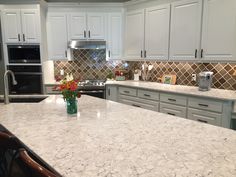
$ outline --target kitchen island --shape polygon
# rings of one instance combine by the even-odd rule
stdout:
[[[236,131],[201,123],[152,111],[142,109],[110,101],[83,95],[79,100],[78,109],[78,114],[75,116],[67,116],[64,100],[59,96],[51,96],[39,103],[22,103],[5,105],[0,103],[0,124],[3,125],[45,161],[61,174],[66,177],[87,177],[102,176],[125,177],[139,176],[148,177],[191,177],[195,176],[222,177],[236,177]]]

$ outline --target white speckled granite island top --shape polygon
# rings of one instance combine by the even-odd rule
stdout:
[[[79,111],[76,117],[71,117],[67,116],[64,101],[58,96],[51,96],[41,103],[29,104],[12,104],[6,105],[0,104],[0,123],[4,125],[38,155],[65,177],[93,177],[97,176],[104,177],[199,177],[236,177],[236,132],[232,130],[222,128],[172,116],[139,108],[129,106],[114,102],[91,97],[83,95],[79,101]]]
[[[220,89],[213,89],[213,88],[209,91],[204,91],[206,92],[200,91],[199,92],[198,87],[191,86],[177,85],[173,85],[157,83],[155,82],[133,81],[129,80],[131,81],[108,81],[107,80],[106,85],[115,85],[124,86],[135,87],[139,88],[150,89],[160,91],[176,93],[190,95],[194,96],[198,96],[212,98],[226,100],[236,101],[236,91]]]

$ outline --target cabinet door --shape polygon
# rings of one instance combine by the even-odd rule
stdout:
[[[138,10],[136,11],[128,12],[126,15],[126,30],[125,39],[125,58],[128,59],[139,59],[143,57],[144,41],[144,10]]]
[[[87,16],[88,35],[88,38],[91,39],[97,39],[101,40],[105,39],[105,25],[104,14],[102,13],[88,13]]]
[[[68,38],[69,40],[78,39],[86,39],[87,35],[86,18],[86,13],[70,13],[72,14],[68,15]]]
[[[197,55],[199,51],[200,45],[200,36],[201,22],[202,0],[183,0],[185,1],[180,1],[172,3],[171,21],[170,44],[170,59],[175,60],[194,60],[199,57]]]
[[[21,17],[20,10],[14,9],[8,9],[3,11],[3,20],[4,38],[6,43],[18,43],[22,41],[21,32],[21,20],[20,15]]]
[[[112,13],[108,15],[108,39],[107,43],[108,49],[108,58],[111,59],[121,59],[122,55],[122,14],[120,13]]]
[[[146,9],[145,32],[145,54],[146,58],[151,59],[163,59],[167,60],[168,59],[169,37],[169,32],[170,12],[170,4],[167,5],[159,6]]]
[[[66,59],[67,57],[67,42],[68,44],[67,37],[67,18],[66,14],[60,13],[54,13],[48,15],[48,27],[47,31],[48,41],[48,45],[49,59]]]
[[[38,10],[24,9],[21,10],[22,28],[22,38],[23,42],[30,43],[39,43],[40,41],[40,26],[39,15]]]
[[[225,1],[219,0],[205,0],[204,3],[203,17],[202,48],[203,56],[204,60],[230,60],[235,59],[236,47],[236,0],[229,0]]]
[[[117,87],[115,86],[106,86],[106,99],[109,100],[113,101],[117,101]]]

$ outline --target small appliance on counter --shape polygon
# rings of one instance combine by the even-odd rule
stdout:
[[[211,88],[212,80],[213,76],[213,72],[202,72],[200,73],[199,74],[199,79],[198,83],[199,87],[199,91],[209,91]]]

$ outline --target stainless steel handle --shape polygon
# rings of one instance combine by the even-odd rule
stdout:
[[[84,38],[86,38],[86,31],[84,31]]]
[[[20,34],[18,34],[18,41],[20,41]]]
[[[209,123],[207,121],[199,119],[196,120],[203,123]]]
[[[171,113],[166,113],[169,115],[175,116],[177,114]]]
[[[14,72],[15,75],[42,75],[42,73],[28,72]]]
[[[23,41],[25,41],[25,34],[23,34]]]
[[[209,107],[209,105],[203,104],[198,104],[199,106],[204,107]]]
[[[101,90],[96,90],[86,91],[82,90],[78,92],[83,93],[103,93],[105,91]]]
[[[141,49],[141,59],[143,56],[143,51]]]
[[[110,89],[108,89],[108,94],[110,97]]]
[[[177,102],[176,101],[175,99],[168,98],[169,101]]]
[[[148,51],[144,50],[144,58],[148,57],[147,56],[147,52]]]
[[[142,107],[141,106],[134,104],[132,104],[132,106],[138,107]]]
[[[111,54],[110,49],[108,53],[109,57],[111,57]]]
[[[67,51],[65,49],[65,56],[67,59]]]
[[[144,96],[148,97],[152,97],[150,95],[146,94],[144,94]]]
[[[90,39],[91,34],[90,33],[90,29],[88,32],[89,37]]]
[[[196,48],[195,50],[195,58],[197,58],[197,54],[198,50]]]
[[[203,52],[204,52],[202,48],[201,50],[201,58],[203,58]]]
[[[128,91],[124,91],[124,93],[131,93]]]

